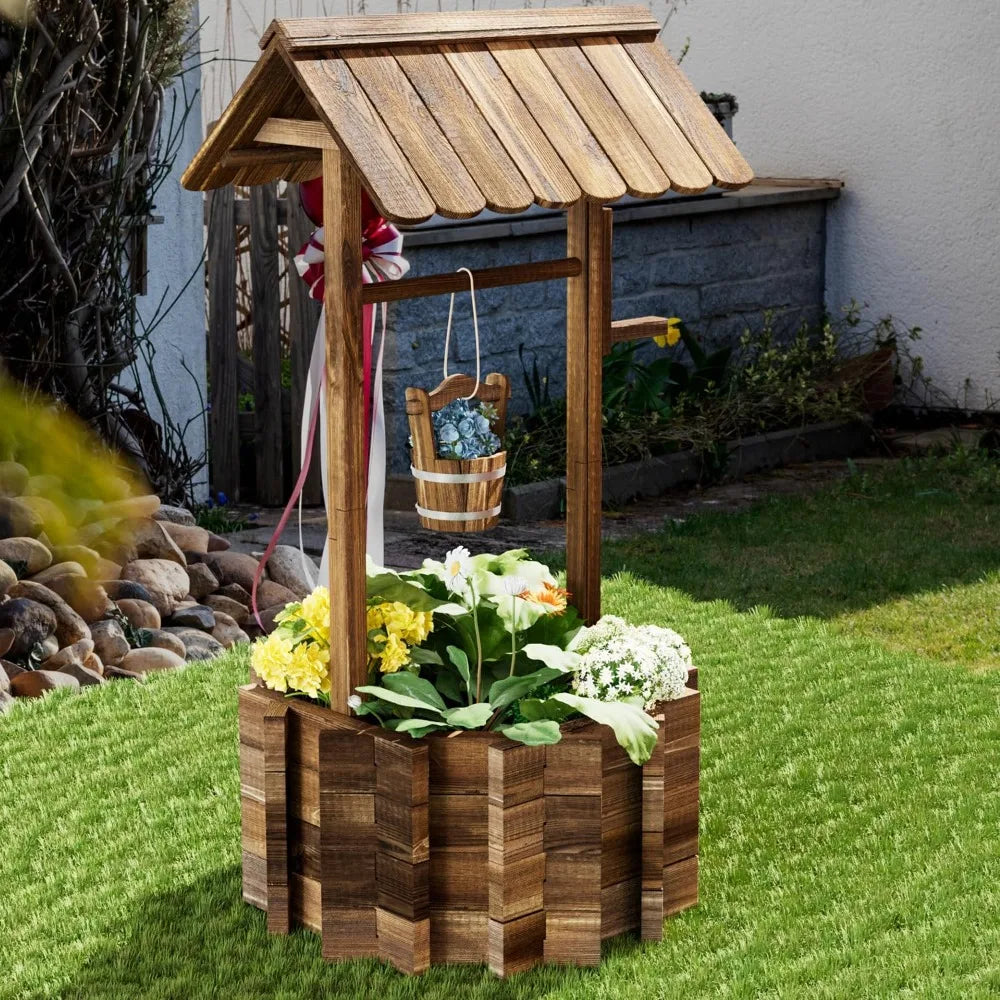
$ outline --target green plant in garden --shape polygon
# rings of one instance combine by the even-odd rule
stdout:
[[[225,534],[244,530],[252,526],[259,519],[256,513],[245,513],[232,507],[225,493],[219,492],[214,497],[210,497],[203,503],[193,506],[193,513],[198,526],[217,534]]]

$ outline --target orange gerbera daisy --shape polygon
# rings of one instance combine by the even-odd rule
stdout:
[[[547,615],[561,615],[566,612],[568,599],[571,595],[567,590],[549,583],[544,583],[541,588],[533,591],[525,590],[519,596],[523,599],[545,606]]]

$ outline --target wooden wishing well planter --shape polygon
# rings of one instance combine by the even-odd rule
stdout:
[[[264,35],[261,57],[186,172],[183,183],[193,190],[323,178],[325,243],[327,506],[331,593],[331,710],[251,686],[240,691],[244,898],[267,910],[268,927],[281,933],[300,923],[321,933],[326,958],[379,955],[410,973],[433,962],[486,962],[501,975],[544,961],[595,964],[603,938],[629,930],[658,939],[663,917],[697,901],[698,691],[663,706],[657,751],[642,769],[632,765],[606,728],[585,721],[565,724],[560,744],[527,748],[493,733],[465,732],[415,741],[351,717],[347,696],[366,681],[364,386],[361,332],[363,304],[466,290],[466,274],[429,275],[361,287],[361,186],[388,221],[413,225],[432,215],[471,219],[485,208],[514,214],[536,204],[567,210],[567,256],[552,260],[472,271],[476,289],[555,279],[567,280],[567,584],[588,623],[600,616],[601,362],[613,341],[665,333],[666,321],[653,317],[611,323],[611,209],[603,206],[627,194],[647,198],[746,185],[753,173],[657,39],[659,25],[646,8],[621,6],[275,21]]]

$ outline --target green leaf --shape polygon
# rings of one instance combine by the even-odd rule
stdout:
[[[503,678],[495,682],[489,689],[488,700],[495,709],[510,705],[537,687],[561,675],[563,671],[557,668],[545,667],[530,674]]]
[[[466,691],[471,693],[470,682],[470,668],[468,656],[461,648],[450,644],[446,649],[446,653],[451,663],[455,666],[465,683]]]
[[[434,683],[439,693],[446,701],[461,704],[467,704],[469,700],[467,692],[463,690],[461,679],[455,671],[448,669],[442,669],[435,676]]]
[[[530,746],[555,744],[561,740],[561,733],[557,722],[549,720],[543,720],[516,724],[500,730],[508,739]]]
[[[465,609],[453,603],[435,598],[420,586],[403,579],[394,573],[388,571],[367,577],[367,596],[369,600],[378,599],[389,602],[398,601],[405,604],[414,611],[428,611],[453,614],[463,613]]]
[[[448,724],[455,727],[469,729],[478,729],[485,725],[494,712],[495,707],[488,703],[481,702],[465,707],[455,708],[445,711],[444,717]]]
[[[406,671],[393,672],[382,675],[382,685],[386,688],[399,694],[403,694],[419,700],[429,706],[442,710],[446,707],[444,701],[431,682]]]
[[[395,731],[400,732],[407,732],[412,738],[420,738],[437,729],[448,728],[447,724],[434,720],[429,720],[417,718],[413,718],[399,721],[398,725],[394,726]]]
[[[355,689],[358,693],[371,695],[383,701],[404,707],[430,711],[436,714],[442,714],[441,709],[420,699],[403,694],[381,686],[368,685],[359,687]]]
[[[658,726],[657,722],[643,711],[642,707],[626,702],[604,702],[567,693],[557,693],[551,699],[567,705],[596,722],[608,726],[613,730],[618,741],[634,763],[640,765],[646,762],[651,755],[656,742]]]
[[[564,672],[570,672],[578,667],[581,659],[580,654],[566,650],[554,645],[538,643],[528,643],[523,648],[523,653],[530,659],[542,662],[548,667]]]
[[[529,721],[552,720],[560,723],[575,713],[575,710],[564,704],[549,699],[525,698],[518,703],[518,711]]]
[[[436,650],[419,646],[410,649],[410,662],[420,665],[444,665],[441,657]]]

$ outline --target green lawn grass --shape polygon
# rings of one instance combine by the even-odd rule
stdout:
[[[76,698],[58,695],[17,709],[0,722],[0,996],[175,1000],[190,998],[443,998],[665,998],[986,997],[1000,994],[1000,790],[994,776],[1000,743],[1000,673],[984,669],[996,644],[996,571],[1000,568],[993,472],[953,462],[910,466],[871,481],[860,477],[814,498],[776,500],[737,515],[702,516],[659,535],[608,548],[605,607],[635,620],[669,624],[688,636],[701,670],[703,696],[702,901],[697,908],[668,922],[660,945],[615,940],[598,970],[541,968],[501,983],[480,967],[435,968],[417,980],[373,962],[323,964],[317,937],[301,931],[285,939],[267,936],[262,914],[240,902],[236,686],[246,674],[245,653],[155,678],[142,687],[118,683]]]

